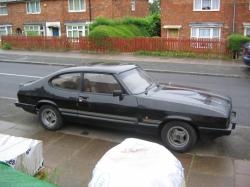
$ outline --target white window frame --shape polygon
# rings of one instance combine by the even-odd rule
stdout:
[[[68,38],[72,38],[74,37],[69,36],[69,32],[72,32],[72,36],[73,36],[73,31],[77,31],[77,35],[76,39],[77,38],[81,37],[79,36],[79,32],[80,30],[83,34],[82,37],[84,37],[88,35],[89,33],[89,23],[85,23],[87,24],[67,24],[66,27],[66,34]],[[82,29],[79,29],[79,27],[82,27]],[[70,27],[72,28],[69,28]]]
[[[221,0],[217,0],[219,1],[218,9],[212,9],[213,5],[213,0],[211,0],[211,9],[209,10],[203,10],[202,7],[203,0],[201,0],[201,9],[196,9],[195,5],[197,0],[193,0],[193,11],[209,11],[207,12],[212,11],[220,11],[220,8]]]
[[[10,25],[0,25],[0,30],[4,30],[5,32],[4,36],[5,35],[11,35],[12,33],[12,26]],[[9,29],[8,31],[8,26],[10,29],[10,33],[8,33]],[[1,36],[0,34],[0,40],[1,38],[2,34]]]
[[[27,14],[40,14],[41,12],[41,5],[40,0],[30,0],[26,2],[26,10]],[[29,11],[29,7],[32,5],[29,5],[33,3],[35,3],[35,6],[36,12],[31,12]],[[39,10],[37,12],[37,10],[39,6]],[[37,8],[38,3],[39,5]]]
[[[221,28],[219,27],[191,27],[191,29],[190,38],[201,39],[220,39],[221,37]],[[210,29],[210,35],[211,36],[204,38],[199,37],[200,28],[201,29]],[[214,38],[213,35],[213,29],[216,29],[214,28],[219,29],[219,37],[217,38],[218,37]],[[193,29],[197,29],[199,31],[197,32],[196,30],[196,34],[195,36],[191,35],[193,34]]]
[[[136,9],[136,0],[131,0],[131,11],[135,11]]]
[[[27,32],[28,32],[31,31],[29,32],[35,31],[33,32],[38,32],[38,36],[45,36],[45,27],[41,25],[34,25],[30,24],[32,25],[25,25],[24,28],[24,32],[27,37]],[[36,30],[33,28],[38,27],[38,29]],[[29,29],[26,28],[29,27]],[[42,26],[42,30],[41,28]],[[34,29],[31,29],[32,28]]]
[[[7,12],[6,10],[7,13],[5,14],[1,14],[0,12],[0,16],[4,16],[8,15],[8,13],[7,4],[3,3],[0,3],[0,8],[4,8],[2,9],[6,8]]]
[[[82,9],[80,10],[71,10],[70,7],[70,1],[74,1],[73,2],[73,8],[75,3],[74,2],[77,0],[68,0],[68,12],[86,12],[86,0],[81,0],[83,4]]]
[[[247,36],[247,29],[249,29],[250,31],[250,25],[248,26],[244,26],[244,36]],[[249,34],[249,36],[250,36],[250,35]]]

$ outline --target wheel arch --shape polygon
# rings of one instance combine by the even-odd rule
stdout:
[[[51,105],[57,108],[58,110],[58,107],[56,103],[50,100],[42,100],[38,101],[38,103],[36,107],[38,111],[41,107],[41,106],[46,105]]]
[[[169,116],[165,118],[164,119],[161,123],[160,122],[159,129],[158,133],[161,133],[162,128],[168,123],[175,121],[179,121],[184,122],[188,124],[192,127],[193,127],[196,132],[196,133],[199,138],[200,134],[199,131],[197,127],[193,122],[193,121],[190,117],[178,116]]]

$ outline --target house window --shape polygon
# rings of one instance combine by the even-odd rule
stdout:
[[[67,37],[72,38],[76,38],[83,37],[88,35],[89,31],[88,25],[87,25],[81,24],[83,25],[67,25],[66,27],[67,33]]]
[[[136,7],[136,0],[131,0],[131,10],[134,11],[135,11]]]
[[[3,25],[1,26],[0,24],[0,37],[6,35],[12,34],[12,30],[11,26],[7,26]]]
[[[44,26],[40,25],[27,25],[25,26],[24,27],[24,32],[26,36],[43,36],[45,34],[44,29],[45,31]]]
[[[81,12],[86,11],[86,7],[85,0],[68,0],[68,8],[69,12]]]
[[[250,36],[250,26],[245,26],[244,29],[244,35],[246,36]]]
[[[196,38],[213,39],[220,39],[221,31],[221,29],[217,27],[208,28],[200,27],[192,27],[191,30],[191,38]]]
[[[27,7],[27,13],[30,14],[39,14],[41,11],[40,4],[40,0],[32,0],[28,1],[26,5]]]
[[[219,11],[220,7],[220,0],[194,0],[194,11]]]
[[[8,15],[7,6],[8,5],[4,4],[0,3],[0,16],[3,15]]]

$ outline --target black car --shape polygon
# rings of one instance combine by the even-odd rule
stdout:
[[[93,66],[86,66],[66,68],[41,79],[21,85],[18,92],[18,103],[15,105],[22,108],[26,111],[39,114],[39,118],[43,126],[50,130],[56,130],[62,127],[64,119],[75,120],[79,122],[89,120],[94,124],[107,126],[112,128],[129,129],[153,133],[158,133],[161,137],[164,145],[172,150],[182,152],[187,150],[194,146],[198,138],[202,134],[210,134],[217,137],[225,135],[229,135],[236,125],[235,121],[236,113],[232,111],[232,102],[230,98],[212,93],[204,90],[167,84],[159,84],[155,81],[144,71],[139,67],[135,65],[97,65]]]

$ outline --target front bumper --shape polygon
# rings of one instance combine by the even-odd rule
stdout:
[[[16,101],[15,106],[19,107],[28,112],[32,113],[36,113],[37,112],[36,107],[36,105],[29,104],[25,103],[21,103],[17,102]]]
[[[225,129],[217,128],[200,127],[199,128],[200,133],[203,134],[210,135],[218,137],[228,135],[230,135],[233,129],[234,130],[236,127],[237,122],[236,124],[237,115],[236,112],[232,111],[231,114],[230,118],[230,122],[228,126],[229,127]]]

